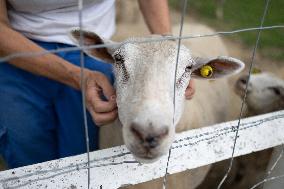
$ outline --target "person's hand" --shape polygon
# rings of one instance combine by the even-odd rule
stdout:
[[[85,83],[86,89],[85,87],[86,93],[86,105],[88,110],[92,117],[95,124],[99,126],[104,125],[113,121],[117,118],[117,111],[116,98],[115,91],[113,87],[108,80],[106,76],[101,73],[98,72],[86,71]],[[103,95],[106,97],[107,101],[102,100]]]
[[[191,79],[188,86],[187,87],[185,93],[185,98],[188,100],[192,99],[195,93],[195,86],[194,81],[195,80]]]

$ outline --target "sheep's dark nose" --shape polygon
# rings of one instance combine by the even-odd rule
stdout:
[[[132,124],[131,127],[131,131],[137,139],[139,139],[142,145],[146,148],[153,148],[157,147],[160,143],[160,141],[164,139],[168,134],[169,130],[168,127],[156,128],[152,127],[148,128],[146,127],[140,126],[137,124]]]
[[[150,148],[156,148],[154,147],[158,146],[159,143],[158,140],[160,138],[156,137],[149,136],[145,138],[146,146]]]

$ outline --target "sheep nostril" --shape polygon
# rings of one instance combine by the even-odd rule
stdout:
[[[132,125],[131,128],[130,127],[132,133],[138,138],[142,141],[143,141],[143,137],[144,138],[142,133],[134,126],[136,125]]]
[[[160,132],[156,132],[155,135],[148,135],[144,140],[146,144],[146,146],[150,148],[154,148],[158,146],[161,141],[168,135],[169,131],[169,129],[168,128],[164,128],[160,130],[158,131]]]
[[[150,127],[147,129],[143,129],[143,127],[136,123],[132,123],[130,127],[130,130],[134,137],[140,141],[140,145],[141,144],[146,148],[154,148],[158,146],[161,142],[164,139],[168,136],[169,132],[169,128],[168,127],[158,128],[160,129]]]
[[[158,146],[158,141],[157,137],[152,137],[150,136],[145,138],[145,142],[146,142],[148,147],[151,148],[156,148],[154,147]]]

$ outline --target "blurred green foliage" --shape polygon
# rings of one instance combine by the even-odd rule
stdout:
[[[261,18],[264,10],[265,4],[265,0],[223,0],[224,4],[222,6],[221,0],[193,0],[188,2],[188,8],[187,12],[192,13],[195,17],[204,21],[215,28],[222,31],[239,29],[243,28],[256,27],[260,26]],[[260,42],[259,47],[259,51],[262,55],[279,60],[284,58],[284,29],[274,29],[270,30],[263,30],[261,34]],[[278,25],[284,25],[284,0],[271,0],[269,6],[268,12],[264,22],[264,26]],[[256,41],[257,31],[251,32],[245,32],[237,34],[237,38],[235,37],[233,38],[237,40],[241,39],[245,44],[250,46],[254,46]],[[181,0],[169,0],[170,6],[179,10],[182,2]],[[216,9],[222,7],[223,7],[223,18],[217,18]]]

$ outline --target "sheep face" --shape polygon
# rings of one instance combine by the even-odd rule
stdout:
[[[123,135],[125,143],[129,150],[140,160],[154,160],[167,152],[171,143],[174,138],[175,128],[174,126],[182,114],[184,97],[184,93],[190,79],[191,70],[195,64],[188,49],[184,46],[180,47],[179,64],[177,72],[175,107],[174,112],[173,98],[174,100],[175,65],[177,53],[177,43],[173,41],[162,41],[164,42],[137,44],[127,43],[121,46],[112,54],[115,61],[115,71],[117,95],[117,101],[119,113],[119,118],[123,126]]]
[[[177,42],[169,40],[157,42],[145,43],[136,43],[147,38],[132,38],[121,44],[97,51],[94,49],[86,52],[91,56],[109,61],[113,63],[116,80],[117,106],[118,106],[119,118],[123,126],[123,136],[125,144],[139,162],[153,162],[164,154],[167,153],[174,138],[175,128],[183,112],[184,96],[185,90],[190,80],[191,76],[202,79],[199,68],[206,64],[211,65],[214,69],[214,73],[211,78],[223,77],[240,71],[243,67],[243,63],[233,58],[221,57],[212,60],[197,58],[193,59],[189,50],[181,44],[176,77],[175,79],[175,72],[177,53]],[[98,41],[105,42],[93,33],[87,32],[83,32],[86,44],[98,44]],[[74,30],[72,34],[73,39],[79,38],[79,31]],[[156,36],[150,36],[149,38],[158,37]]]
[[[247,93],[246,102],[248,109],[251,114],[257,114],[266,113],[279,110],[284,109],[284,81],[270,74],[266,73],[261,73],[257,74],[252,74],[249,80]],[[246,85],[248,81],[248,76],[243,76],[236,82],[235,89],[236,93],[241,97],[243,97],[245,90]]]

